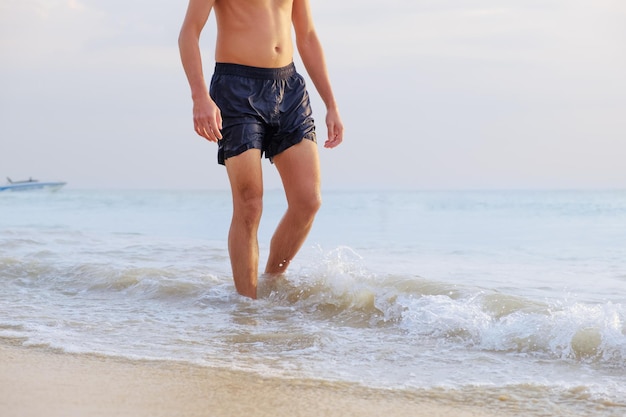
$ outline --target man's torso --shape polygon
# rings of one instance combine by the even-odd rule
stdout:
[[[293,61],[293,45],[291,36],[293,0],[216,0],[214,6],[216,16],[218,32],[216,44],[215,56],[216,62],[232,63],[265,68],[276,68],[285,66]]]

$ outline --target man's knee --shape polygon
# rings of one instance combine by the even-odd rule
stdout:
[[[305,217],[310,218],[314,217],[321,207],[322,201],[321,196],[319,192],[311,192],[313,193],[304,194],[300,195],[295,203],[293,208],[302,216]]]
[[[262,191],[249,189],[238,192],[233,198],[234,200],[234,214],[239,220],[244,222],[244,224],[253,226],[259,224],[263,208],[263,198]]]
[[[319,210],[321,208],[322,202],[321,196],[319,192],[317,192],[309,199],[308,204],[308,208],[312,215],[315,215]]]

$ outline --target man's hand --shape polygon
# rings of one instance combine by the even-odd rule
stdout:
[[[194,129],[197,134],[212,142],[216,142],[222,138],[221,132],[222,126],[222,120],[220,110],[214,101],[207,95],[198,99],[194,99],[193,111]]]
[[[325,141],[324,146],[326,148],[333,148],[339,145],[343,140],[344,127],[340,117],[339,112],[337,108],[330,108],[327,113],[326,118],[326,122],[328,135],[328,139]]]

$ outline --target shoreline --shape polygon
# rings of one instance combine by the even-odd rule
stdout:
[[[0,415],[11,417],[48,416],[79,416],[83,417],[114,416],[150,417],[161,416],[213,416],[226,417],[243,415],[257,417],[294,416],[311,417],[327,416],[331,417],[392,415],[396,417],[478,416],[482,417],[503,416],[502,409],[492,410],[460,403],[445,405],[435,399],[419,398],[404,391],[371,389],[352,384],[309,380],[294,380],[260,376],[240,371],[210,368],[172,362],[144,361],[84,354],[69,354],[36,347],[24,347],[8,340],[0,340]]]

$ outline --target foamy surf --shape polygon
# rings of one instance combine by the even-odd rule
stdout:
[[[609,302],[594,305],[568,300],[546,300],[541,302],[485,289],[433,281],[417,276],[395,275],[380,275],[367,269],[359,255],[349,247],[341,247],[326,254],[316,264],[277,279],[261,279],[259,306],[251,305],[233,294],[232,283],[225,272],[221,276],[207,273],[203,264],[194,265],[183,262],[167,265],[166,258],[152,266],[146,258],[143,266],[137,266],[136,255],[120,258],[121,252],[132,253],[131,248],[148,253],[159,250],[145,243],[125,246],[120,250],[99,252],[92,245],[88,262],[56,262],[54,252],[40,250],[22,259],[7,257],[0,258],[0,273],[4,278],[4,283],[37,292],[58,293],[68,301],[92,299],[102,302],[127,303],[140,302],[168,306],[173,311],[210,315],[226,305],[243,309],[269,320],[281,320],[283,310],[302,315],[302,320],[324,327],[332,325],[355,329],[380,330],[405,338],[407,342],[428,340],[441,348],[504,353],[539,359],[586,363],[614,369],[626,369],[626,313],[623,305]],[[212,258],[226,262],[226,255],[216,250]],[[96,261],[117,257],[115,264]],[[158,327],[159,317],[153,316],[154,325]],[[79,323],[77,316],[74,325]]]

